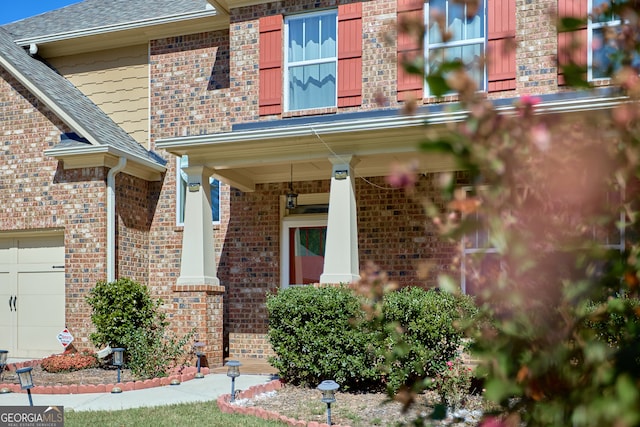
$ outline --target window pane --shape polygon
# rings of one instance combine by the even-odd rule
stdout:
[[[308,65],[289,68],[289,109],[293,110],[336,106],[336,65],[334,61],[329,63]]]
[[[321,46],[321,58],[329,58],[336,57],[336,33],[337,35],[336,26],[336,15],[325,15],[321,17],[321,22],[320,31],[321,29],[320,39],[322,43]]]
[[[288,20],[289,38],[289,52],[288,56],[289,62],[306,61],[324,58],[336,57],[336,14],[325,14],[316,16]]]
[[[464,16],[464,9],[463,5],[449,2],[447,24],[452,36],[451,41],[464,40],[463,24],[465,19]]]
[[[592,9],[593,13],[592,22],[596,22],[600,23],[607,22],[615,20],[619,18],[613,14],[608,6],[610,0],[592,0]]]
[[[177,204],[178,202],[178,224],[184,224],[185,204],[188,182],[187,174],[182,171],[182,168],[188,166],[188,156],[185,155],[178,159],[179,174],[178,197]],[[210,191],[212,214],[212,218],[213,222],[220,222],[220,182],[214,178],[210,178]]]
[[[304,20],[301,19],[297,20],[290,20],[288,24],[289,38],[289,53],[288,55],[289,61],[300,61],[304,60],[303,41],[303,24]]]
[[[593,29],[592,42],[593,53],[592,68],[592,74],[593,78],[602,78],[607,77],[607,70],[611,64],[610,55],[614,53],[616,49],[610,46],[605,44],[604,32],[603,28]]]

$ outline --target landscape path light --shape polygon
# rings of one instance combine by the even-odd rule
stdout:
[[[205,343],[198,341],[194,343],[194,351],[197,358],[197,373],[195,374],[195,378],[204,378],[204,376],[201,372],[201,359],[203,355],[204,357],[204,353],[203,349],[205,345]]]
[[[240,376],[240,370],[241,362],[234,360],[229,360],[226,365],[228,369],[227,376],[231,378],[231,395],[230,402],[235,402],[235,378]]]
[[[322,392],[322,402],[327,403],[327,424],[331,426],[331,403],[336,402],[335,396],[335,392],[341,387],[335,381],[331,380],[324,380],[318,385],[317,389]]]
[[[30,406],[33,406],[33,403],[31,394],[30,389],[34,387],[32,375],[32,367],[24,367],[26,368],[17,369],[16,372],[20,383],[21,389],[26,389],[28,395]]]
[[[125,348],[113,348],[113,355],[112,364],[117,367],[117,384],[121,383],[121,369],[124,363],[124,354]],[[111,392],[114,393],[121,393],[122,389],[119,387],[114,387]]]
[[[7,361],[8,351],[9,350],[0,350],[0,381],[2,380]]]

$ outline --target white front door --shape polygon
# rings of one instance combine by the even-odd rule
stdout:
[[[9,350],[9,357],[24,358],[41,358],[63,350],[56,337],[65,326],[64,238],[61,233],[49,234],[14,235],[10,237],[0,237],[0,349]]]

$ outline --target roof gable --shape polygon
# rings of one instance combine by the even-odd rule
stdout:
[[[0,65],[4,68],[41,101],[46,105],[77,134],[85,138],[91,146],[111,148],[118,152],[125,153],[132,160],[152,168],[164,168],[164,161],[155,154],[148,151],[136,141],[95,104],[70,82],[42,61],[32,57],[22,48],[18,46],[13,42],[10,34],[0,27]]]

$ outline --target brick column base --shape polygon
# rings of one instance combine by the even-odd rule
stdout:
[[[223,341],[223,297],[226,287],[211,285],[179,285],[172,286],[172,291],[177,294],[173,299],[174,308],[173,313],[173,322],[179,334],[184,334],[195,328],[197,340],[205,343],[204,352],[206,356],[205,366],[214,367],[222,366],[224,362],[223,350],[224,346]]]

